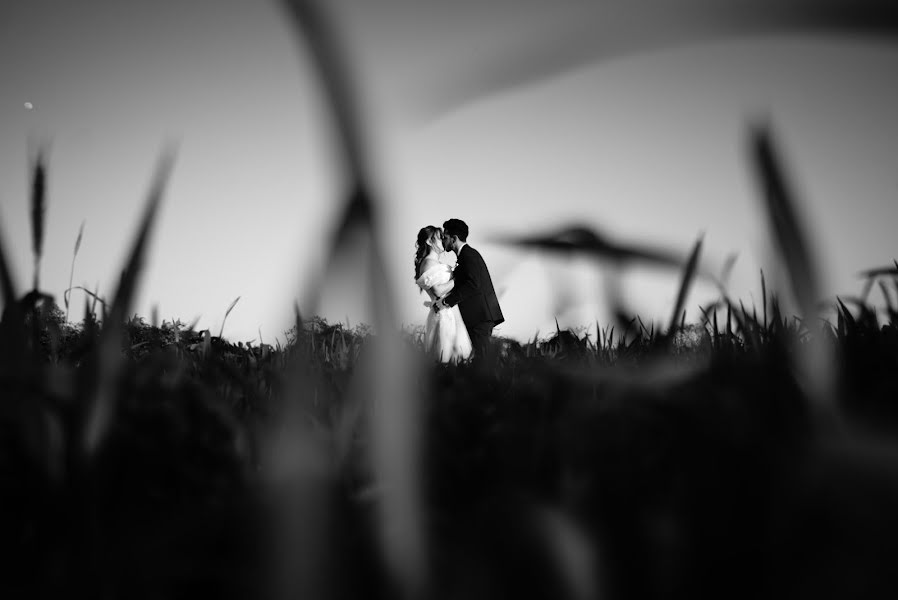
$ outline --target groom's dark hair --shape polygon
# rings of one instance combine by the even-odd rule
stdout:
[[[462,242],[466,242],[469,232],[468,226],[463,220],[453,218],[444,222],[443,227],[444,233],[450,236],[457,236]]]

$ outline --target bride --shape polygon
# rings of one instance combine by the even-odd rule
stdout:
[[[420,230],[417,237],[415,259],[415,280],[420,289],[426,291],[431,299],[424,304],[430,309],[427,317],[424,342],[426,353],[444,363],[470,359],[472,352],[472,343],[457,305],[448,309],[436,311],[432,305],[455,287],[451,269],[448,265],[439,262],[439,255],[444,252],[441,229],[433,226],[426,226]]]

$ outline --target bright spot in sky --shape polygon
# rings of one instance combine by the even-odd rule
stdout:
[[[33,105],[31,102],[25,102],[24,105],[25,109],[28,110],[32,110],[34,106]]]

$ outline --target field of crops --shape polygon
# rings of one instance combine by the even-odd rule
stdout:
[[[419,334],[407,333],[388,348],[405,369],[381,371],[384,335],[300,317],[285,346],[235,344],[176,322],[154,324],[121,314],[122,289],[110,304],[89,298],[80,323],[72,325],[50,298],[34,291],[19,298],[4,266],[5,309],[0,334],[0,500],[5,562],[0,586],[4,597],[57,597],[63,593],[99,597],[166,598],[203,594],[237,598],[325,597],[566,598],[825,597],[895,590],[894,560],[898,550],[898,307],[839,306],[837,322],[809,330],[797,319],[783,316],[772,294],[760,307],[711,306],[705,322],[658,332],[634,319],[616,333],[609,325],[595,341],[564,330],[526,344],[498,338],[480,363],[442,366],[425,359]],[[898,269],[882,269],[869,274],[889,303],[898,291]],[[829,360],[824,375],[805,372],[801,358],[819,344]],[[823,376],[833,386],[821,395],[812,380]],[[389,393],[406,394],[406,404],[385,402]],[[389,387],[396,375],[408,385]]]
[[[0,545],[0,597],[5,598],[434,598],[640,599],[894,597],[898,576],[898,265],[871,269],[858,296],[835,301],[833,323],[821,320],[816,272],[771,128],[760,125],[749,131],[750,162],[789,288],[775,293],[759,275],[760,303],[747,306],[728,296],[721,276],[719,302],[705,307],[699,324],[684,321],[691,283],[699,276],[700,239],[685,260],[615,245],[583,227],[507,241],[541,251],[663,264],[681,272],[680,292],[665,325],[645,324],[618,302],[613,323],[600,324],[592,338],[561,330],[524,344],[498,338],[476,362],[441,366],[424,356],[420,334],[391,327],[390,299],[383,289],[371,289],[377,323],[353,329],[299,313],[284,345],[229,343],[220,333],[132,315],[134,295],[172,158],[163,156],[116,292],[109,297],[71,286],[61,304],[40,291],[47,166],[39,156],[33,169],[31,207],[35,265],[31,291],[14,281],[0,239]],[[347,175],[347,202],[332,242],[335,254],[352,228],[370,232],[374,269],[379,269],[376,198],[371,189],[346,80],[326,28],[306,3],[292,2],[298,29],[308,40],[332,108]],[[780,293],[794,299],[797,317],[781,310]]]

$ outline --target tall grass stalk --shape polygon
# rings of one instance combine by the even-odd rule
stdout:
[[[667,334],[672,341],[678,319],[683,311],[688,294],[696,273],[703,241],[703,235],[700,235],[695,244],[685,265],[679,289],[673,309],[667,330]]]
[[[221,338],[223,334],[224,325],[227,318],[230,313],[240,299],[240,295],[232,301],[226,310],[224,315],[220,329],[219,336],[217,337]]]
[[[71,265],[69,285],[64,294],[64,302],[66,310],[65,317],[67,323],[69,318],[69,309],[70,305],[69,296],[72,287],[75,264],[82,240],[85,223],[85,221],[82,221],[76,238]]]

